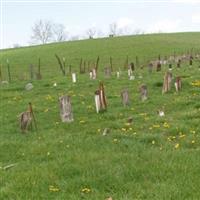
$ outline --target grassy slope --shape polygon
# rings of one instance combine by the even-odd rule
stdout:
[[[200,141],[199,137],[200,103],[199,88],[190,86],[190,82],[200,78],[197,61],[191,71],[186,63],[180,70],[174,69],[172,75],[183,75],[183,91],[178,95],[173,91],[165,95],[161,95],[161,83],[165,69],[158,73],[148,74],[146,69],[136,71],[136,80],[130,82],[125,71],[118,81],[114,75],[109,79],[105,79],[101,73],[98,80],[90,81],[87,74],[78,76],[78,84],[72,84],[69,76],[61,77],[54,55],[54,52],[66,57],[69,63],[72,63],[75,68],[79,63],[80,57],[94,61],[99,54],[101,60],[100,68],[109,60],[109,55],[113,56],[116,69],[124,64],[126,55],[133,59],[138,55],[140,59],[156,58],[158,54],[165,55],[170,55],[174,49],[178,52],[183,52],[193,47],[197,48],[200,44],[200,33],[175,34],[114,38],[99,40],[90,40],[11,50],[0,52],[3,56],[2,61],[5,65],[6,58],[10,58],[12,74],[16,78],[10,85],[1,86],[1,109],[0,117],[1,123],[0,146],[0,167],[13,163],[18,163],[15,167],[6,170],[0,169],[0,199],[94,199],[99,200],[111,196],[115,199],[199,199],[200,195],[199,188],[200,181],[198,177],[200,172],[199,165]],[[25,109],[30,100],[33,104],[38,123],[39,131],[30,133],[26,135],[21,135],[16,120],[16,116]],[[40,81],[33,80],[34,89],[28,92],[23,90],[27,81],[20,81],[16,79],[30,63],[37,63],[38,56],[42,57],[42,71],[44,79]],[[64,124],[60,123],[58,104],[57,99],[61,94],[70,94],[72,98],[73,109],[75,120],[72,124]],[[94,108],[93,93],[97,89],[99,80],[103,80],[105,84],[107,97],[109,105],[106,113],[97,115]],[[128,88],[131,95],[131,107],[125,108],[120,104],[120,93],[122,88]],[[143,103],[139,102],[138,88],[141,83],[146,83],[149,90],[149,100]],[[157,116],[156,111],[164,105],[167,117],[161,119]],[[131,116],[135,119],[131,126],[126,126],[126,119]],[[57,187],[61,190],[55,193],[48,190],[50,185]],[[103,128],[110,128],[110,133],[106,136],[102,136]],[[87,194],[80,192],[86,187],[92,191]],[[169,129],[163,126],[164,122],[169,123]],[[55,89],[52,85],[55,81],[59,84]],[[4,78],[6,71],[4,64],[3,66]],[[176,144],[180,145],[179,149],[175,149]],[[139,75],[143,75],[143,79],[138,79]],[[160,124],[160,128],[152,127]]]

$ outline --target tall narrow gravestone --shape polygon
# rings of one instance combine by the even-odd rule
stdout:
[[[128,106],[130,102],[129,101],[129,94],[127,89],[124,89],[121,93],[122,102],[123,106]]]
[[[162,91],[163,94],[169,91],[170,91],[171,87],[172,77],[172,73],[170,72],[166,72],[164,76],[163,86]]]
[[[70,96],[63,96],[59,98],[60,108],[60,114],[62,122],[72,122],[74,120],[73,117],[71,102],[71,100]]]
[[[76,73],[72,73],[72,82],[75,83],[76,83]]]
[[[178,93],[181,89],[182,85],[181,81],[181,77],[176,77],[175,84],[176,93],[177,91]]]
[[[105,111],[107,108],[107,106],[105,94],[104,87],[102,83],[100,83],[99,90],[96,90],[95,93],[95,100],[96,112],[99,113],[101,111]]]
[[[143,84],[142,84],[139,89],[140,93],[140,97],[142,101],[143,101],[147,100],[148,96],[147,98],[148,93],[147,90],[147,86]]]

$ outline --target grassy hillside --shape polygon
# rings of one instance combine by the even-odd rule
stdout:
[[[128,54],[130,62],[137,55],[142,63],[150,59],[157,58],[158,54],[162,56],[182,53],[193,48],[197,50],[200,45],[200,33],[181,33],[177,34],[165,34],[112,38],[61,43],[1,51],[2,73],[3,80],[7,79],[6,59],[9,59],[13,81],[9,84],[0,84],[0,120],[1,124],[0,135],[0,199],[66,199],[73,200],[84,199],[99,200],[111,197],[115,200],[150,199],[200,199],[199,187],[200,183],[199,175],[200,149],[200,87],[190,83],[200,80],[199,61],[195,60],[193,65],[190,69],[187,62],[182,64],[180,70],[173,65],[173,77],[182,76],[183,87],[181,93],[176,93],[174,88],[167,94],[161,95],[163,76],[169,66],[162,66],[162,71],[149,74],[146,68],[142,69],[138,68],[134,72],[135,80],[128,80],[127,71],[123,71],[118,80],[114,72],[111,78],[105,78],[103,72],[103,66],[109,62],[109,56],[113,57],[115,69],[122,68]],[[78,82],[74,85],[69,74],[64,78],[61,73],[54,55],[55,53],[66,57],[67,62],[78,72],[78,66],[81,58],[93,61],[100,55],[100,71],[97,80],[89,80],[89,74],[78,74]],[[16,116],[27,109],[28,102],[32,102],[38,126],[38,131],[30,131],[26,134],[21,134]],[[61,123],[59,114],[58,97],[64,94],[71,94],[74,117],[75,121],[69,124]],[[94,92],[98,87],[100,80],[104,82],[108,106],[107,112],[96,115],[94,101]],[[41,68],[43,79],[30,81],[28,71],[29,63],[37,65],[40,56],[42,64]],[[130,95],[131,103],[129,107],[123,107],[120,98],[120,93],[123,88],[128,88]],[[148,101],[140,102],[138,88],[143,83],[147,85],[149,94]],[[24,89],[27,82],[32,82],[34,87],[30,92]],[[165,109],[165,117],[159,117],[156,110]],[[25,72],[27,80],[19,81],[18,77]],[[103,137],[104,128],[109,128],[109,133]],[[133,117],[133,123],[127,124],[128,117]],[[6,168],[9,164],[14,164],[14,166]],[[56,81],[57,87],[52,86]]]
[[[157,58],[159,54],[162,56],[167,56],[181,53],[185,53],[189,51],[193,48],[199,51],[200,37],[200,33],[178,33],[174,34],[159,34],[151,35],[131,36],[111,38],[88,40],[67,42],[61,43],[30,47],[15,49],[10,49],[5,51],[1,51],[2,58],[0,59],[3,66],[3,70],[7,73],[6,63],[6,59],[10,59],[11,68],[11,72],[14,71],[13,76],[18,76],[22,73],[28,73],[29,64],[37,65],[39,56],[41,59],[41,71],[43,72],[43,76],[48,77],[53,77],[61,74],[55,57],[55,53],[61,57],[65,57],[67,66],[71,64],[73,69],[77,71],[81,58],[86,61],[95,62],[98,56],[100,57],[100,67],[104,67],[104,65],[109,63],[110,55],[113,59],[113,64],[116,69],[124,65],[126,56],[129,56],[129,61],[135,61],[135,57],[138,56],[140,63],[144,63],[149,60]]]

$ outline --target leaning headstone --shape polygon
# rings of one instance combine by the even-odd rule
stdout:
[[[147,86],[143,84],[142,84],[139,89],[140,91],[140,97],[142,101],[143,101],[147,100],[148,96],[147,98],[148,93],[147,90]]]
[[[29,91],[33,89],[33,84],[31,83],[27,83],[25,87],[26,90]]]
[[[28,111],[26,111],[22,113],[18,116],[18,119],[20,123],[20,128],[22,132],[23,132],[27,131],[30,126],[31,128],[32,118],[31,113]]]
[[[102,135],[105,136],[110,132],[110,129],[109,128],[105,128],[103,131]]]
[[[96,90],[95,93],[95,100],[96,112],[99,113],[101,111],[105,111],[107,108],[107,106],[105,94],[104,87],[102,83],[100,83],[99,90]]]
[[[26,132],[30,127],[32,130],[33,126],[32,128],[32,122],[34,123],[35,127],[36,131],[37,130],[37,126],[35,116],[32,108],[32,104],[30,103],[29,102],[29,107],[27,111],[23,112],[20,115],[19,113],[18,119],[20,124],[20,128],[22,132]]]
[[[123,106],[128,106],[130,102],[129,101],[129,94],[127,89],[124,89],[121,93],[122,102]]]
[[[181,89],[182,85],[181,81],[181,77],[176,77],[175,84],[176,93],[177,91],[178,93]]]
[[[70,96],[63,96],[59,98],[60,106],[60,113],[61,121],[64,122],[72,122],[74,120],[73,117],[71,102],[71,100]]]
[[[166,92],[170,91],[171,87],[172,77],[172,73],[170,72],[166,72],[164,76],[163,86],[162,91],[162,93],[166,93]]]

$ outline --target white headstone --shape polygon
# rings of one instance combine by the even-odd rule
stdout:
[[[76,83],[76,74],[74,73],[72,73],[72,82],[75,83]]]

